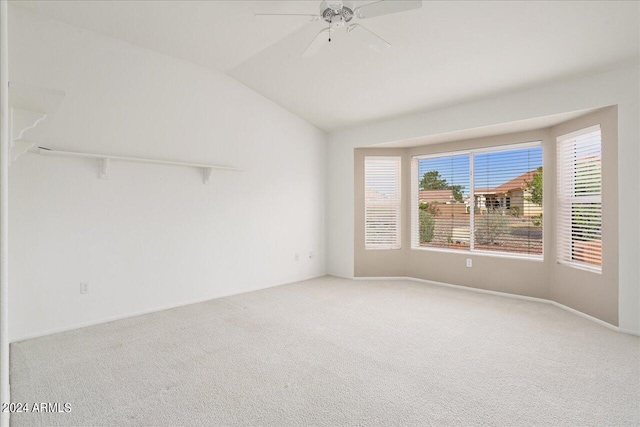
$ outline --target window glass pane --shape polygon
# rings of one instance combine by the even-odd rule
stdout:
[[[543,187],[542,146],[474,154],[474,249],[519,254],[543,255],[543,229],[542,225],[543,203]]]
[[[602,249],[601,240],[601,203],[572,203],[571,226],[572,243],[571,250],[571,259],[578,262],[591,264],[597,266],[601,266],[601,253]]]
[[[470,219],[468,206],[470,191],[470,156],[466,154],[424,159],[418,160],[418,210],[419,246],[466,250],[470,250]]]

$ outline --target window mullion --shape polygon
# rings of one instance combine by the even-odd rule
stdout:
[[[474,182],[474,155],[472,152],[469,157],[469,161],[470,181],[469,185],[470,187],[470,233],[470,251],[474,251],[475,241],[475,205]]]

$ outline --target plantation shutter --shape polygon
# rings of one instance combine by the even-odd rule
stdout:
[[[602,218],[601,131],[599,125],[558,137],[557,157],[558,179],[558,262],[579,268],[600,271],[602,263],[602,242],[601,238]]]
[[[392,157],[366,156],[365,162],[365,249],[400,249],[401,178],[401,157]]]
[[[542,148],[539,142],[522,144],[516,148],[492,148],[484,152],[473,153],[474,197],[474,249],[478,251],[506,252],[514,254],[539,256],[543,254],[543,235],[542,217],[543,211],[542,188],[543,169]]]

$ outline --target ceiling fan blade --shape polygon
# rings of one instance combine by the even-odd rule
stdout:
[[[305,17],[307,18],[311,21],[316,21],[322,18],[318,15],[310,14],[279,14],[263,13],[261,14],[254,14],[254,16],[258,18],[281,17]]]
[[[368,45],[369,48],[379,53],[385,49],[391,47],[391,44],[374,33],[365,27],[359,24],[351,24],[347,29],[348,34],[357,36],[361,40]]]
[[[310,57],[316,54],[320,49],[329,39],[334,30],[333,29],[325,28],[319,32],[313,40],[302,53],[302,57]]]
[[[385,15],[417,9],[422,7],[422,0],[381,0],[376,2],[371,3],[358,7],[354,11],[354,15],[359,18],[363,19]]]

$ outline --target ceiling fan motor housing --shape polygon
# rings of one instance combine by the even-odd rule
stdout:
[[[323,0],[320,5],[320,14],[323,20],[330,23],[331,27],[338,28],[343,26],[353,18],[354,14],[353,9],[354,9],[354,5],[352,1],[327,0]]]

